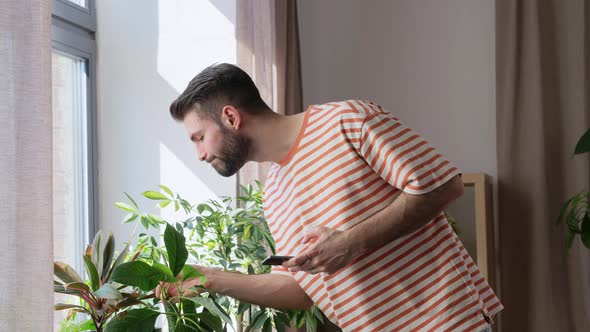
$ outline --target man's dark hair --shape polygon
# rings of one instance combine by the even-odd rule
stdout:
[[[192,79],[185,90],[177,99],[173,101],[170,107],[170,112],[173,118],[178,121],[182,121],[188,112],[195,111],[200,115],[205,116],[218,122],[220,121],[220,112],[222,107],[229,104],[246,112],[251,113],[269,108],[262,99],[257,88],[248,74],[235,65],[224,63],[208,66]]]

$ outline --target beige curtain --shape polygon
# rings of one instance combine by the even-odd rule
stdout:
[[[556,227],[554,223],[562,204],[571,195],[590,188],[590,163],[587,155],[571,157],[577,140],[590,127],[589,88],[589,22],[590,2],[582,0],[498,0],[496,4],[497,50],[497,135],[501,279],[501,298],[505,307],[501,319],[502,331],[590,331],[590,250],[583,247],[578,238],[568,257],[565,253],[565,234],[563,226]]]
[[[303,111],[302,98],[299,41],[297,15],[297,5],[295,0],[239,0],[237,4],[237,20],[236,25],[237,45],[237,65],[248,73],[257,85],[264,100],[276,113],[292,115]],[[249,184],[259,180],[264,183],[270,163],[251,163],[245,165],[238,174],[238,184]]]
[[[49,0],[0,0],[0,224],[0,331],[51,331],[53,318],[52,183],[51,48],[51,12]]]

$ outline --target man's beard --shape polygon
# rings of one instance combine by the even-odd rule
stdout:
[[[231,176],[238,172],[241,167],[246,163],[250,146],[250,141],[249,139],[222,127],[223,135],[223,140],[220,152],[212,162],[213,168],[221,175],[225,177]]]

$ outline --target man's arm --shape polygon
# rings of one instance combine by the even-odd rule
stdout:
[[[461,177],[457,175],[443,185],[426,194],[416,195],[402,193],[387,207],[352,228],[345,231],[337,231],[322,227],[314,230],[304,236],[304,243],[314,238],[318,239],[312,247],[282,265],[293,271],[306,271],[312,273],[324,272],[333,273],[349,264],[353,259],[374,248],[382,246],[419,229],[424,226],[444,210],[448,204],[463,194],[463,184]]]
[[[313,304],[312,300],[298,284],[293,277],[283,275],[273,274],[248,275],[236,272],[229,272],[216,269],[198,266],[193,266],[198,270],[204,274],[207,280],[203,286],[209,291],[229,296],[243,302],[279,309],[309,309]],[[184,282],[182,288],[187,289],[194,286],[200,285],[200,278],[194,278]],[[178,295],[177,291],[171,287],[167,292],[168,299]]]

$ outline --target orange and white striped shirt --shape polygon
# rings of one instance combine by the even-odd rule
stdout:
[[[322,226],[342,231],[351,228],[389,205],[401,191],[413,194],[424,194],[440,186],[458,174],[458,170],[421,137],[379,106],[367,101],[349,100],[341,102],[310,106],[306,111],[303,125],[295,144],[285,158],[271,167],[263,194],[265,215],[276,244],[276,252],[281,255],[296,255],[306,248],[301,243],[304,232]],[[273,268],[272,272],[293,276],[301,286],[330,320],[346,331],[479,331],[485,328],[488,320],[503,308],[442,213],[422,228],[357,258],[345,268],[332,275],[320,273],[314,275],[303,272],[291,272],[279,266]]]

